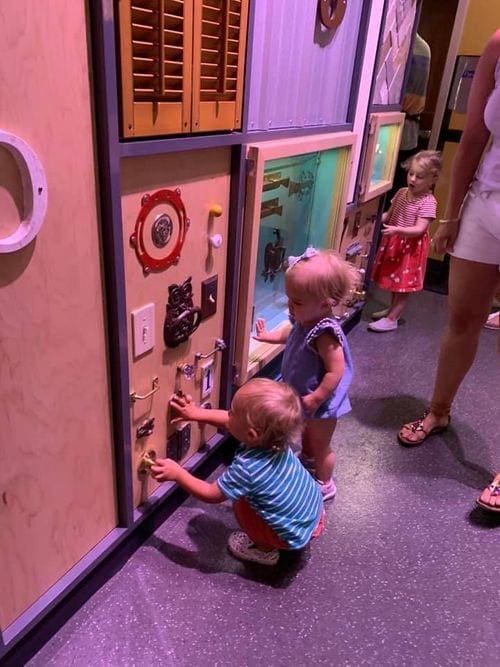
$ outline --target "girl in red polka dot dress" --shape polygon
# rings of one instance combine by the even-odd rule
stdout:
[[[399,319],[411,293],[421,291],[423,287],[429,245],[428,226],[436,217],[437,202],[433,194],[433,190],[442,166],[440,153],[436,151],[424,150],[409,158],[402,166],[407,170],[407,181],[408,187],[399,189],[393,198],[389,210],[382,215],[382,239],[375,258],[372,280],[380,287],[391,292],[392,296],[390,307],[373,314],[375,321],[368,326],[370,330],[378,332],[392,331],[397,328]]]

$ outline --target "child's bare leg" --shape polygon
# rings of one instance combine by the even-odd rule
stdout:
[[[303,436],[303,451],[310,453],[315,463],[315,475],[318,480],[325,483],[329,482],[332,476],[335,465],[335,455],[330,445],[337,421],[336,419],[310,419],[306,421],[306,425]]]
[[[393,293],[391,307],[386,318],[397,321],[400,317],[403,311],[407,304],[408,300],[410,296],[410,293]]]

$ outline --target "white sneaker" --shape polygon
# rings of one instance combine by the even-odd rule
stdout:
[[[336,494],[336,487],[335,483],[333,479],[328,482],[323,482],[319,480],[316,480],[320,487],[321,492],[323,497],[323,502],[334,498]]]
[[[377,320],[386,317],[388,314],[390,309],[389,308],[385,308],[378,311],[375,311],[371,316],[373,320]]]
[[[393,320],[385,317],[377,321],[372,322],[368,325],[368,329],[377,332],[383,332],[392,331],[398,328],[398,320]]]
[[[241,560],[255,562],[266,565],[276,565],[279,559],[279,552],[277,548],[270,551],[262,551],[252,542],[246,533],[242,532],[233,532],[228,539],[228,549],[232,555]]]

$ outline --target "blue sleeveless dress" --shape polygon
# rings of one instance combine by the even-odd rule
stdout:
[[[351,353],[344,333],[336,320],[332,318],[324,318],[311,328],[305,328],[292,320],[293,327],[289,335],[284,352],[281,370],[283,380],[289,384],[302,396],[309,394],[317,388],[325,374],[325,367],[322,359],[316,349],[315,342],[319,335],[326,331],[330,332],[338,341],[344,351],[345,365],[344,373],[335,391],[317,410],[310,418],[330,419],[339,417],[351,410],[351,406],[348,395],[348,390],[352,380],[353,368]]]

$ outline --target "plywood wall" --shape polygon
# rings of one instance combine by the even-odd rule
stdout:
[[[0,129],[20,136],[35,150],[46,172],[48,191],[48,213],[39,235],[28,247],[10,254],[0,254],[0,627],[4,629],[116,526],[113,464],[106,362],[106,339],[96,197],[85,10],[85,0],[52,0],[42,3],[20,0],[0,4],[0,25],[4,26],[0,48]],[[4,149],[0,153],[0,202],[7,215],[0,220],[0,234],[7,237],[19,222],[20,180],[9,154]]]
[[[227,252],[231,149],[221,148],[122,160],[122,202],[127,308],[129,328],[129,356],[131,389],[143,395],[151,390],[153,377],[158,376],[160,389],[149,399],[136,401],[131,407],[134,501],[136,505],[141,504],[158,485],[148,476],[141,480],[137,473],[141,455],[153,449],[159,457],[166,457],[167,440],[176,430],[169,424],[168,400],[174,391],[180,389],[198,403],[202,402],[200,383],[201,367],[208,359],[195,364],[195,352],[207,354],[213,350],[216,338],[222,338],[223,331]],[[174,191],[178,189],[190,223],[178,263],[160,271],[144,275],[143,268],[130,244],[130,236],[134,231],[143,196],[163,189]],[[193,293],[193,305],[198,308],[201,303],[201,282],[216,275],[218,283],[216,312],[202,321],[197,330],[184,342],[173,348],[166,346],[163,340],[163,327],[170,284],[181,285],[190,276]],[[153,349],[139,356],[134,356],[131,315],[132,311],[149,303],[154,303],[155,321],[155,344]],[[201,428],[194,423],[191,427],[190,445],[181,460],[189,458],[216,430],[212,427]],[[221,353],[217,353],[210,358],[214,361],[214,389],[205,400],[219,408]],[[150,418],[155,418],[154,432],[149,436],[136,438],[137,427]],[[186,364],[195,365],[195,376],[190,379],[178,372],[178,367]],[[145,235],[150,237],[151,227],[146,226],[162,211],[161,207],[153,210],[146,220]],[[221,235],[222,244],[217,248],[210,246],[210,236]],[[210,208],[215,205],[220,206],[221,216],[210,216]],[[155,250],[155,257],[166,255],[171,247],[167,245],[165,251]],[[174,239],[177,226],[171,209],[166,209],[174,220]]]

